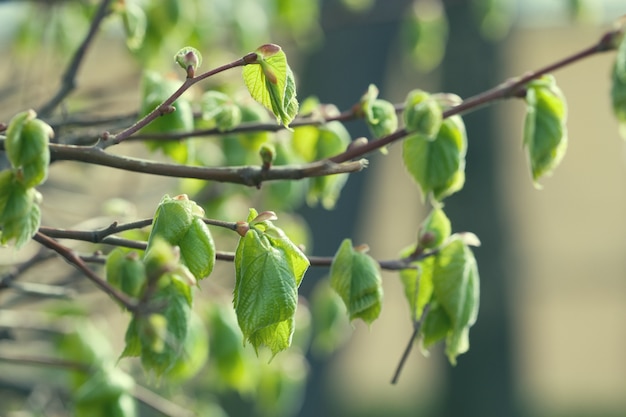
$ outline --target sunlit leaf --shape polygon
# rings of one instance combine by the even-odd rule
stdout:
[[[359,318],[371,325],[381,312],[383,295],[382,282],[378,265],[375,260],[365,253],[354,248],[350,239],[345,239],[335,255],[330,270],[330,285],[337,292],[344,302],[351,320]]]
[[[567,131],[566,124],[567,112],[565,99],[552,76],[545,76],[528,84],[526,95],[527,110],[524,125],[524,144],[526,148],[530,164],[533,181],[536,187],[540,187],[538,181],[542,176],[551,174],[561,161],[567,148]]]
[[[465,177],[465,158],[467,143],[465,128],[462,119],[456,115],[444,120],[438,133],[433,137],[420,134],[410,135],[403,143],[403,157],[404,165],[415,181],[419,184],[424,198],[432,193],[434,199],[440,201],[447,196],[463,188]]]
[[[286,55],[278,45],[266,44],[256,49],[256,60],[247,64],[243,69],[243,75],[244,81],[252,97],[268,109],[273,112],[278,122],[286,126],[293,120],[298,111],[298,103],[296,96],[295,80],[292,72],[287,62]]]
[[[294,328],[294,316],[297,305],[297,289],[309,265],[308,259],[302,253],[284,234],[268,220],[251,225],[247,233],[240,239],[235,256],[236,281],[233,301],[239,325],[247,341],[251,343],[255,349],[263,345],[269,347],[274,355],[290,346]],[[251,209],[248,221],[252,221],[257,217],[258,213]]]

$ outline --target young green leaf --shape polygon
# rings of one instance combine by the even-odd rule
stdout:
[[[434,256],[430,256],[418,261],[412,263],[413,268],[402,269],[399,274],[404,288],[404,292],[409,305],[412,320],[421,320],[425,306],[431,302],[434,289],[433,282]],[[411,255],[416,249],[416,245],[412,245],[401,251],[401,257],[404,258]]]
[[[622,39],[617,49],[616,59],[612,71],[612,82],[611,95],[613,111],[620,125],[620,135],[626,140],[626,36],[622,36]]]
[[[190,287],[182,280],[172,273],[169,285],[161,286],[151,299],[151,303],[162,308],[157,313],[147,314],[136,314],[129,324],[126,334],[126,346],[121,357],[134,356],[140,356],[143,367],[147,370],[154,370],[157,376],[169,372],[177,363],[184,351],[186,339],[188,332],[191,310]]]
[[[451,363],[455,365],[457,356],[467,351],[469,347],[469,328],[476,322],[479,306],[479,275],[474,255],[467,245],[460,239],[452,238],[448,244],[440,250],[435,259],[433,274],[434,297],[446,314],[450,322],[450,329],[446,336],[446,353]]]
[[[295,117],[298,111],[298,102],[296,98],[296,90],[295,81],[292,71],[287,62],[286,55],[278,45],[272,44],[266,44],[258,48],[255,52],[256,57],[244,66],[243,71],[244,82],[253,98],[271,111],[276,117],[277,121],[287,127]]]
[[[197,374],[206,362],[209,354],[209,343],[207,330],[199,317],[192,312],[190,317],[188,330],[183,345],[183,350],[173,366],[167,372],[167,378],[170,380],[186,380]]]
[[[144,287],[146,280],[146,273],[145,266],[137,252],[117,247],[107,257],[105,268],[106,268],[106,280],[110,283],[132,297],[138,297]]]
[[[440,129],[443,119],[441,105],[428,93],[422,90],[417,89],[409,92],[405,101],[405,107],[403,113],[403,118],[406,130],[411,133],[416,133],[431,137],[437,134]]]
[[[142,129],[140,133],[174,133],[189,132],[193,130],[194,124],[192,108],[190,102],[184,97],[180,97],[173,105],[174,111],[160,116]],[[145,71],[142,81],[142,93],[140,111],[140,117],[145,116],[159,106],[177,90],[180,85],[179,81],[166,78],[155,72]],[[193,159],[193,141],[171,141],[155,140],[145,142],[151,151],[162,150],[167,156],[180,163],[186,163]]]
[[[273,225],[269,219],[256,223],[250,224],[250,228],[244,236],[240,238],[235,257],[236,280],[233,301],[239,324],[244,336],[256,350],[262,345],[269,347],[274,355],[290,346],[294,328],[294,317],[297,305],[297,289],[309,265],[308,259],[284,234],[281,230]],[[252,222],[259,214],[251,208],[248,222]]]
[[[450,221],[442,209],[435,206],[422,223],[418,235],[418,241],[421,246],[428,249],[436,248],[443,244],[449,237],[451,233],[451,225]]]
[[[360,104],[366,122],[370,130],[375,138],[380,138],[388,135],[396,131],[398,127],[398,120],[395,108],[392,103],[378,98],[379,89],[374,85],[370,84],[366,93],[362,96]]]
[[[5,144],[7,155],[11,164],[16,172],[16,179],[22,183],[27,188],[35,187],[46,180],[48,173],[48,168],[50,160],[50,154],[48,146],[50,138],[55,134],[50,126],[41,120],[36,118],[36,113],[32,110],[28,110],[13,117],[8,126]]]
[[[180,247],[180,260],[191,272],[197,281],[206,277],[212,272],[215,261],[215,248],[212,236],[208,228],[202,219],[204,215],[204,210],[185,195],[180,195],[172,198],[166,195],[162,200],[155,214],[152,230],[148,242],[147,252],[149,252],[155,239],[161,238],[171,245]]]
[[[448,22],[442,1],[438,0],[436,1],[419,1],[413,2],[413,6],[404,15],[405,17],[402,26],[402,43],[413,66],[422,72],[429,72],[436,68],[442,60],[445,52],[449,28]]]
[[[427,355],[427,349],[436,343],[446,338],[453,330],[451,322],[447,314],[437,301],[431,301],[428,312],[423,319],[423,322],[420,328],[420,334],[422,338],[422,351]]]
[[[11,170],[0,171],[0,225],[1,229],[0,236],[0,243],[5,244],[12,240],[15,240],[15,246],[20,249],[38,230],[40,223],[41,212],[38,204],[41,200],[41,195],[33,188],[27,188],[23,183],[19,181],[15,172]]]
[[[440,201],[447,196],[463,188],[465,177],[465,158],[467,143],[465,128],[462,119],[458,116],[453,116],[444,120],[437,134],[433,137],[422,134],[411,134],[403,143],[403,159],[405,167],[420,187],[424,198],[432,193],[435,200]]]
[[[345,150],[351,141],[350,135],[344,125],[339,122],[333,121],[317,128],[317,137],[315,141],[315,155],[314,160],[319,160],[333,156]],[[312,179],[307,196],[307,204],[314,205],[321,201],[323,207],[327,209],[333,209],[340,195],[341,191],[349,176],[348,174],[340,174],[336,175],[317,177]]]
[[[533,181],[536,187],[541,188],[537,181],[544,175],[551,174],[564,156],[567,146],[567,133],[566,122],[567,112],[565,99],[552,76],[548,75],[528,83],[526,96],[527,110],[524,126],[524,144],[526,148],[530,164]]]
[[[346,342],[350,334],[351,329],[346,313],[345,305],[336,292],[332,289],[328,280],[320,280],[315,287],[311,299],[311,310],[313,321],[313,339],[311,345],[312,352],[317,356],[326,357]]]
[[[351,321],[358,317],[370,325],[377,318],[381,311],[383,294],[382,281],[378,265],[375,260],[365,253],[354,248],[350,239],[345,239],[336,253],[330,268],[330,282],[331,286],[343,300],[346,306]]]
[[[240,107],[227,95],[218,91],[212,90],[204,93],[201,100],[202,118],[213,123],[220,132],[231,130],[239,125],[242,120],[242,113]]]
[[[130,51],[136,51],[140,49],[144,41],[147,27],[147,18],[145,12],[139,5],[134,2],[124,2],[121,11],[124,28],[126,35],[126,45]]]

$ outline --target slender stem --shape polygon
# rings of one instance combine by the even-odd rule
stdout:
[[[102,0],[92,20],[87,34],[78,48],[75,52],[71,60],[62,77],[62,82],[60,87],[56,94],[46,103],[39,109],[38,113],[43,117],[47,116],[64,100],[66,96],[70,94],[76,86],[76,77],[87,51],[91,44],[103,20],[109,13],[109,6],[112,0]]]
[[[38,231],[34,236],[33,239],[44,246],[54,251],[63,257],[72,265],[82,272],[97,286],[107,294],[119,302],[130,311],[135,311],[137,307],[136,302],[125,294],[112,287],[109,283],[98,276],[95,272],[91,270],[83,260],[70,249],[60,244],[53,239]]]
[[[420,320],[414,322],[412,335],[404,350],[400,360],[392,378],[391,384],[396,384],[404,367],[412,349],[414,342],[418,335],[422,325],[424,319],[428,313],[429,308],[430,310],[430,305],[426,305],[423,310],[422,315]]]
[[[518,78],[513,78],[489,90],[471,97],[456,106],[444,111],[443,116],[445,118],[455,115],[460,115],[475,110],[499,100],[519,96],[523,91],[527,83],[532,80],[581,60],[597,54],[615,49],[615,40],[621,33],[621,28],[605,33],[596,44],[582,50],[537,70],[529,72]],[[408,136],[409,132],[403,128],[390,135],[347,150],[329,159],[336,163],[340,163],[362,157],[367,154]]]
[[[204,79],[222,72],[236,67],[243,66],[247,64],[245,57],[239,59],[211,70],[192,78],[187,78],[179,88],[169,97],[162,103],[141,119],[129,127],[114,135],[109,135],[106,140],[102,141],[100,146],[104,148],[122,142],[157,118],[174,110],[172,107],[173,103],[187,90],[195,84]]]

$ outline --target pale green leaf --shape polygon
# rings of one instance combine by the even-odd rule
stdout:
[[[350,239],[344,239],[333,260],[330,271],[330,285],[337,292],[344,302],[351,320],[359,318],[371,325],[381,312],[383,295],[382,282],[378,265],[375,260],[365,253],[355,250]]]
[[[538,181],[541,177],[552,173],[564,156],[567,146],[567,131],[566,124],[567,112],[565,99],[552,76],[545,76],[528,84],[526,96],[527,110],[524,125],[524,142],[531,167],[531,171],[534,184],[539,187]]]

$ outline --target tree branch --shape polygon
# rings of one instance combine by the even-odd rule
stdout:
[[[296,180],[306,178],[356,172],[360,171],[368,165],[365,159],[338,164],[329,160],[324,160],[301,165],[294,165],[274,166],[268,170],[258,167],[248,166],[222,167],[214,168],[155,162],[148,160],[110,154],[97,147],[89,147],[55,144],[50,143],[49,147],[52,160],[70,160],[99,165],[130,171],[162,176],[185,178],[192,178],[239,184],[258,187],[263,181],[282,180]],[[4,140],[0,140],[2,147],[4,147]]]
[[[524,90],[527,83],[532,80],[581,60],[600,53],[615,50],[616,46],[616,41],[622,33],[623,29],[619,28],[605,33],[596,44],[582,50],[537,70],[531,71],[520,77],[511,79],[489,90],[471,97],[456,106],[443,111],[444,118],[467,113],[502,99],[523,96]],[[369,153],[384,147],[409,135],[407,129],[400,129],[392,134],[374,141],[369,142],[360,146],[348,149],[344,152],[329,159],[336,163],[342,163],[353,159],[362,157]]]
[[[41,117],[46,117],[64,100],[67,95],[72,92],[76,85],[75,79],[88,49],[94,39],[102,21],[109,13],[109,6],[112,0],[102,0],[92,20],[88,32],[83,41],[76,51],[62,77],[62,82],[60,88],[54,96],[37,111]]]
[[[89,268],[85,262],[70,249],[60,244],[50,237],[38,231],[32,239],[44,246],[56,252],[83,273],[97,286],[107,294],[122,304],[127,310],[134,312],[137,308],[137,304],[134,300],[110,285],[109,283],[101,278],[93,271]]]
[[[420,320],[414,322],[413,329],[410,340],[407,344],[392,378],[391,384],[395,384],[398,382],[401,372],[405,365],[411,351],[416,338],[418,336],[424,319],[428,313],[430,306],[428,303],[423,310],[422,315]]]

